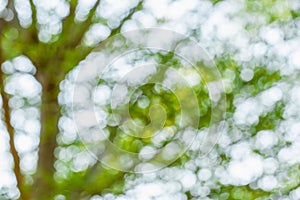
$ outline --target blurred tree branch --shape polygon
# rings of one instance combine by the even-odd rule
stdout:
[[[9,99],[8,95],[5,93],[4,88],[5,84],[4,79],[4,74],[1,69],[0,72],[0,91],[2,99],[3,104],[2,109],[3,107],[4,120],[9,135],[9,139],[10,149],[13,159],[14,163],[13,171],[17,181],[17,186],[20,192],[20,199],[23,200],[27,200],[28,198],[27,193],[24,189],[24,185],[23,176],[21,172],[20,165],[20,159],[14,143],[14,129],[10,122],[11,118],[10,114]],[[0,67],[3,62],[2,56],[0,54]]]
[[[23,175],[20,168],[20,158],[15,146],[14,139],[14,129],[10,122],[11,120],[9,102],[9,97],[5,92],[4,88],[5,84],[4,80],[5,76],[3,72],[0,67],[0,91],[2,99],[3,105],[3,111],[4,121],[6,125],[7,131],[9,135],[9,139],[10,151],[12,155],[14,163],[13,171],[16,178],[17,184],[17,186],[20,192],[20,197],[18,197],[22,200],[26,200],[29,199],[28,196],[26,189],[25,191],[25,186],[23,178]],[[9,0],[6,9],[8,9],[13,13],[13,17],[11,21],[7,21],[1,18],[0,19],[0,66],[2,65],[5,60],[5,59],[2,54],[3,50],[2,42],[4,29],[9,26],[20,28],[17,18],[16,10],[15,9],[12,0]]]

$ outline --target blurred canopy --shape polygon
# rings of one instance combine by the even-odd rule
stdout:
[[[128,0],[121,1],[113,0],[57,0],[49,1],[27,0],[0,0],[0,56],[1,70],[0,75],[2,119],[0,126],[0,199],[93,199],[293,199],[300,199],[300,85],[299,81],[300,59],[300,2],[296,0]],[[207,82],[189,67],[188,63],[172,52],[146,51],[134,52],[117,61],[110,71],[90,85],[76,79],[78,74],[93,58],[95,49],[104,49],[108,54],[118,50],[108,43],[103,43],[108,38],[133,29],[156,27],[172,30],[191,38],[199,43],[214,61],[220,73],[226,96],[226,111],[220,120],[211,123],[214,107],[208,89],[211,82]],[[153,111],[153,116],[158,115],[160,120],[165,122],[162,131],[156,133],[150,128],[143,132],[132,133],[131,124],[127,125],[131,134],[125,134],[126,130],[119,127],[124,107],[111,108],[109,101],[112,97],[112,90],[117,81],[141,61],[145,64],[165,65],[179,70],[196,94],[200,120],[195,129],[179,130],[180,103],[175,94],[189,100],[186,87],[180,88],[175,92],[158,84],[145,84],[134,90],[129,99],[125,98],[129,89],[120,87],[116,94],[120,102],[127,101],[133,122],[143,127],[151,122],[151,108],[158,103],[166,112],[162,117],[158,111]],[[128,168],[142,171],[152,166],[145,164],[157,155],[160,148],[165,147],[164,151],[157,158],[162,164],[174,159],[167,167],[151,173],[141,174],[126,172],[102,164],[90,152],[101,154],[107,147],[106,138],[120,149],[139,154],[138,158],[144,165],[130,164],[131,160],[121,156],[107,158],[123,169]],[[215,146],[206,156],[200,156],[198,147],[211,126],[219,127],[223,127]],[[102,131],[100,135],[86,116],[90,115],[89,110],[82,111],[81,106],[71,107],[75,104],[86,101],[92,98],[96,106],[96,116]],[[194,138],[194,142],[186,152],[177,159],[181,152],[179,143],[172,142],[179,134],[184,138]],[[80,89],[80,95],[73,99],[73,87]],[[79,126],[73,118],[73,113],[81,119]],[[87,76],[95,71],[87,67]],[[132,81],[139,81],[138,77],[132,76]],[[84,135],[78,134],[79,129]]]

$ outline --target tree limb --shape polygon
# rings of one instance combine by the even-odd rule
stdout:
[[[93,22],[93,18],[95,14],[97,8],[100,4],[100,0],[97,0],[97,1],[91,9],[88,14],[87,19],[83,21],[76,24],[74,24],[75,20],[76,12],[75,13],[76,7],[77,6],[73,4],[71,0],[70,7],[70,15],[64,20],[63,21],[63,30],[61,34],[61,40],[64,45],[64,48],[71,48],[73,49],[80,45],[85,33],[92,24]]]
[[[6,10],[7,9],[8,9],[12,11],[13,15],[13,19],[10,21],[8,21],[8,22],[3,19],[2,19],[4,22],[4,24],[8,24],[13,27],[18,29],[22,28],[19,23],[16,10],[15,9],[13,0],[9,0],[7,6]]]
[[[4,119],[9,136],[10,151],[12,155],[14,163],[14,165],[13,169],[17,182],[17,186],[20,192],[20,197],[18,197],[22,200],[27,200],[28,198],[26,191],[24,189],[24,185],[23,176],[21,172],[20,165],[20,158],[16,149],[14,141],[14,129],[10,122],[11,118],[10,114],[9,99],[8,95],[5,93],[4,88],[5,83],[4,82],[4,74],[0,68],[0,93],[2,98]],[[7,7],[13,12],[14,16],[14,18],[9,22],[5,21],[4,19],[0,19],[0,35],[2,36],[4,28],[9,25],[14,26],[12,27],[20,28],[20,26],[18,22],[16,12],[14,8],[13,1],[11,0],[8,3]],[[2,37],[0,37],[0,66],[1,66],[5,59],[3,58],[2,53],[1,54],[3,48],[2,43]]]
[[[130,10],[127,16],[122,19],[118,27],[114,28],[111,32],[110,37],[115,35],[119,33],[120,33],[120,31],[122,27],[125,22],[126,21],[130,19],[132,18],[130,17],[134,16],[132,15],[143,8],[143,1],[139,1],[139,2],[136,6],[131,9]]]
[[[33,0],[30,0],[29,2],[31,7],[32,15],[32,22],[31,26],[36,27],[37,21],[37,13],[36,8],[33,2]]]
[[[93,17],[95,14],[97,8],[101,1],[97,1],[94,6],[89,13],[88,17],[85,21],[75,25],[70,21],[68,25],[65,20],[66,25],[67,26],[63,28],[64,30],[61,35],[63,37],[68,37],[68,39],[61,39],[63,40],[59,43],[66,44],[58,48],[58,54],[63,55],[63,51],[64,52],[72,51],[72,54],[74,54],[73,59],[65,58],[63,59],[68,59],[68,63],[69,65],[65,67],[67,73],[70,70],[89,54],[93,48],[91,47],[85,46],[82,42],[84,35],[88,29],[93,23]],[[131,8],[127,15],[121,21],[118,27],[112,29],[111,33],[109,37],[111,37],[119,33],[125,21],[131,19],[132,15],[143,8],[143,1],[139,1],[139,2],[135,7]],[[72,10],[76,8],[73,6],[71,13],[67,20],[75,20],[75,14]],[[74,26],[74,28],[71,27]]]
[[[10,150],[14,161],[14,165],[13,169],[17,182],[17,186],[20,192],[20,199],[23,200],[27,200],[28,198],[24,189],[23,190],[24,186],[23,176],[21,172],[20,165],[20,159],[14,143],[14,129],[11,124],[10,122],[11,116],[10,117],[9,99],[8,95],[5,93],[4,88],[4,74],[1,69],[0,72],[0,84],[1,86],[0,91],[2,98],[3,105],[4,121],[6,125],[7,130],[9,134],[9,138]],[[1,54],[0,56],[0,65],[4,62],[1,58]]]
[[[38,35],[37,25],[38,23],[37,15],[37,11],[35,6],[33,2],[33,0],[29,0],[32,13],[32,22],[29,28],[29,30],[34,41],[37,43],[39,42]]]

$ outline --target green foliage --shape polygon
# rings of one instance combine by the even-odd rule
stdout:
[[[256,125],[255,130],[257,132],[261,130],[275,130],[277,125],[279,124],[277,123],[283,119],[282,113],[283,114],[285,102],[280,101],[278,102],[277,102],[271,112],[268,112],[266,115],[260,116],[259,121],[260,122]]]
[[[246,11],[250,13],[254,13],[263,14],[267,17],[268,21],[268,23],[271,23],[275,21],[287,21],[290,19],[291,15],[290,8],[288,7],[288,3],[284,0],[247,0],[247,6]]]
[[[227,200],[252,200],[256,199],[256,200],[260,199],[260,200],[264,199],[268,199],[270,194],[261,190],[257,190],[253,189],[248,186],[234,186],[236,187],[230,186],[223,186],[219,188],[219,189],[211,191],[211,193],[210,197],[214,199]]]
[[[224,0],[210,0],[210,3],[211,1],[214,6],[216,4],[223,1]]]

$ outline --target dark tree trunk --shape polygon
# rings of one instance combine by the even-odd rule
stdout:
[[[58,102],[59,84],[59,77],[54,72],[44,73],[38,72],[37,77],[38,81],[41,83],[42,87],[41,118],[41,123],[40,142],[38,156],[38,163],[34,186],[32,193],[32,199],[53,199],[53,195],[55,194],[55,187],[54,174],[55,170],[54,165],[55,159],[54,152],[56,145],[56,137],[59,131],[58,126],[58,122],[60,115],[60,111]]]

